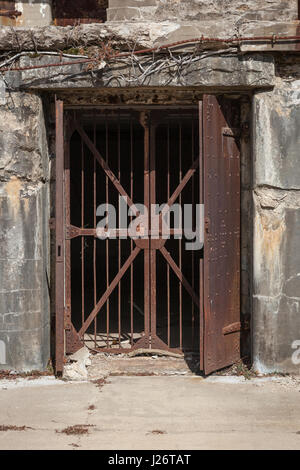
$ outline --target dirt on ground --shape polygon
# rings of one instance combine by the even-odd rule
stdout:
[[[35,370],[27,372],[19,372],[11,370],[0,370],[0,380],[14,380],[22,378],[25,378],[29,380],[35,380],[41,377],[53,376],[54,375],[53,370],[46,369],[48,370],[44,371],[37,371]]]
[[[89,432],[89,428],[93,427],[95,426],[89,425],[74,425],[63,429],[64,430],[56,430],[57,433],[60,433],[68,435],[79,435],[88,434]]]
[[[206,380],[224,379],[228,381],[242,379],[240,380],[253,381],[258,385],[269,379],[275,384],[280,384],[286,388],[293,388],[300,386],[300,376],[279,373],[265,374],[258,374],[252,367],[249,358],[243,358],[238,362],[229,367],[216,372],[207,377],[202,374],[199,369],[199,356],[195,355],[186,356],[181,358],[175,357],[169,357],[154,355],[145,355],[133,357],[129,357],[125,354],[110,355],[101,353],[91,356],[91,364],[88,368],[88,379],[94,383],[101,389],[107,383],[106,379],[109,377],[130,377],[165,376],[174,376],[201,377]]]
[[[24,425],[25,426],[8,425],[0,425],[0,432],[17,431],[25,431],[29,429],[33,429]]]

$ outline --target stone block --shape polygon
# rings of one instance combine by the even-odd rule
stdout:
[[[139,8],[140,7],[156,6],[158,2],[158,0],[109,0],[108,5],[109,9],[114,8],[135,7]]]
[[[0,364],[0,368],[23,370],[42,369],[46,367],[50,352],[49,265],[49,194],[48,190],[49,166],[47,142],[42,102],[40,97],[23,93],[12,93],[7,105],[0,107],[0,149],[0,215],[1,219],[0,234],[0,340],[5,349],[5,364]]]
[[[16,2],[16,9],[21,11],[22,15],[16,18],[16,26],[21,27],[29,27],[46,26],[51,24],[52,20],[52,0],[34,0],[28,1]]]
[[[279,51],[299,51],[299,43],[291,41],[278,41],[279,37],[290,36],[299,36],[299,21],[291,21],[296,19],[296,14],[294,18],[290,19],[290,21],[284,21],[284,18],[281,16],[275,20],[265,21],[246,21],[240,25],[239,34],[242,37],[269,37],[269,41],[243,41],[241,44],[241,50],[245,52],[266,51],[274,52]]]
[[[300,374],[300,364],[295,363],[293,357],[294,350],[293,346],[296,341],[300,343],[300,322],[299,318],[300,306],[300,299],[290,299],[280,295],[278,298],[256,297],[253,302],[254,315],[253,334],[253,350],[254,368],[261,373],[265,373],[279,372]]]
[[[0,260],[0,340],[5,341],[7,352],[7,361],[6,368],[25,369],[40,369],[45,367],[49,358],[50,330],[49,297],[48,287],[49,277],[48,265],[47,216],[49,211],[48,202],[48,191],[46,185],[42,186],[25,201],[19,193],[13,201],[10,194],[4,196],[6,184],[1,183],[0,211],[3,217],[0,232],[1,247]],[[27,188],[23,188],[25,193]],[[23,356],[21,353],[23,347]]]
[[[299,127],[300,129],[300,79],[292,82],[287,82],[277,79],[276,86],[273,91],[262,93],[255,95],[253,104],[254,122],[254,142],[255,166],[254,181],[256,186],[263,185],[267,185],[279,188],[288,189],[300,189],[300,169],[299,160],[300,138]]]
[[[253,324],[253,351],[255,368],[261,372],[292,372],[299,373],[300,369],[299,365],[293,363],[292,358],[293,351],[292,344],[300,339],[300,276],[299,272],[300,260],[299,242],[300,224],[300,195],[298,191],[276,190],[269,188],[256,189],[255,206],[256,211],[254,233],[254,275]]]
[[[140,9],[135,7],[118,7],[116,8],[108,8],[107,11],[107,20],[110,21],[120,21],[136,19],[141,19],[142,17]]]
[[[32,94],[22,93],[15,93],[7,94],[6,105],[0,107],[0,178],[9,180],[12,175],[18,178],[24,178],[28,180],[37,181],[41,179],[46,179],[48,173],[49,165],[45,124],[44,125],[43,106],[42,101],[40,97]],[[18,181],[11,181],[11,192],[18,191]]]

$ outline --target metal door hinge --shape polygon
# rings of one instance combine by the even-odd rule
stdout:
[[[222,133],[224,136],[233,137],[237,138],[240,137],[241,133],[241,128],[235,128],[223,127],[222,129]]]
[[[49,226],[50,230],[55,230],[56,227],[55,218],[50,218],[49,221]]]
[[[223,328],[222,331],[223,335],[225,335],[241,331],[241,322],[235,322],[237,323],[233,323]]]
[[[245,138],[249,138],[250,137],[251,127],[250,129],[250,124],[249,122],[245,122],[242,124],[241,133],[242,136],[245,140]]]
[[[233,333],[244,331],[246,331],[250,329],[250,326],[249,321],[246,320],[242,322],[236,322],[229,325],[223,328],[222,331],[223,335],[227,335]]]
[[[206,217],[204,223],[205,232],[208,233],[210,232],[210,218]]]

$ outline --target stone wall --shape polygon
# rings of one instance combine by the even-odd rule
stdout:
[[[108,0],[107,19],[109,21],[142,21],[171,22],[187,22],[204,21],[210,23],[213,30],[216,20],[219,24],[223,23],[232,28],[230,34],[237,29],[240,23],[251,21],[288,21],[297,19],[297,7],[298,0],[186,0]],[[0,17],[0,25],[23,27],[46,26],[51,24],[54,17],[52,9],[52,0],[24,0],[13,2],[16,9],[23,14],[15,19]],[[101,8],[106,5],[107,1],[97,0]]]
[[[265,20],[263,21],[293,20],[297,19],[297,0],[220,0],[113,0],[109,0],[109,8],[107,12],[108,21],[138,20],[175,21],[206,21],[219,22],[223,20],[232,24],[238,24],[239,22]]]
[[[49,280],[48,260],[49,209],[48,182],[49,166],[46,132],[41,98],[33,94],[21,93],[11,93],[7,98],[7,104],[0,107],[0,216],[1,220],[0,233],[0,340],[6,351],[0,359],[0,368],[23,370],[44,369],[49,359],[50,332],[49,325],[49,294],[48,290]]]
[[[254,263],[253,348],[255,368],[262,372],[300,372],[300,366],[291,360],[297,340],[300,346],[300,248],[299,244],[300,222],[300,168],[299,164],[300,146],[300,80],[284,80],[278,77],[274,91],[256,94],[253,105],[254,119],[254,204],[255,208],[254,227]]]

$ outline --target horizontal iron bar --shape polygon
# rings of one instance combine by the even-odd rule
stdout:
[[[66,228],[66,240],[82,236],[89,236],[97,238],[104,236],[108,239],[112,238],[127,237],[133,239],[138,237],[130,237],[128,229],[109,229],[97,228],[99,229],[91,228],[82,228],[70,225]],[[151,229],[147,231],[140,230],[140,237],[146,239],[149,237],[158,236],[158,237],[163,235],[167,237],[171,235],[173,236],[190,235],[194,234],[194,230],[180,229],[168,229],[164,231],[160,230]]]
[[[17,10],[6,10],[2,9],[1,11],[0,9],[0,16],[8,17],[13,18],[17,17],[22,15],[22,12]]]

